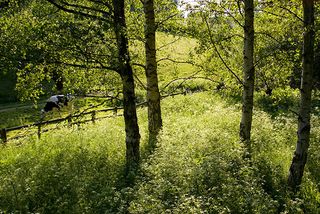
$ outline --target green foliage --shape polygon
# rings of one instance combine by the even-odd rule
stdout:
[[[252,161],[244,160],[242,146],[238,139],[238,126],[240,118],[240,105],[223,101],[219,96],[206,92],[186,96],[182,95],[171,98],[167,98],[162,101],[162,109],[164,116],[164,125],[156,148],[151,154],[146,150],[147,110],[138,111],[142,137],[142,163],[133,186],[127,187],[127,180],[123,175],[125,160],[125,150],[122,118],[108,119],[98,122],[94,125],[87,124],[79,127],[66,128],[44,134],[40,141],[31,138],[20,141],[22,145],[12,142],[0,149],[0,210],[4,212],[34,212],[57,213],[67,212],[76,213],[124,213],[128,211],[132,213],[207,213],[280,213],[319,213],[319,198],[318,147],[319,117],[313,117],[313,129],[306,173],[302,189],[293,201],[286,192],[286,179],[296,139],[296,120],[292,117],[284,116],[270,117],[267,113],[255,111],[252,134],[253,146]]]
[[[293,112],[297,112],[298,106],[299,96],[299,92],[296,88],[295,90],[290,88],[291,87],[285,87],[283,88],[276,88],[270,96],[266,94],[265,93],[264,91],[256,92],[255,95],[256,96],[255,101],[255,105],[261,109],[275,116],[280,114],[287,113],[291,111]]]
[[[219,93],[225,101],[211,93],[204,93],[165,99],[163,103],[164,125],[156,148],[150,157],[146,145],[146,109],[140,112],[139,123],[142,128],[143,156],[140,173],[132,176],[133,181],[129,181],[123,176],[125,157],[123,119],[109,119],[96,124],[70,128],[64,127],[57,131],[45,134],[40,141],[30,138],[0,148],[0,213],[167,213],[320,213],[319,134],[319,111],[315,108],[313,112],[311,140],[308,162],[301,191],[294,197],[287,194],[286,179],[296,140],[296,114],[288,114],[288,110],[296,111],[298,91],[292,89],[299,85],[297,79],[301,69],[301,42],[302,24],[293,14],[301,16],[300,1],[272,1],[256,2],[256,71],[257,75],[254,123],[252,133],[252,161],[243,159],[243,149],[238,140],[239,104],[241,88],[234,75],[241,76],[242,68],[242,28],[243,18],[235,1],[209,2],[207,6],[195,12],[186,20],[181,19],[173,1],[156,1],[158,30],[172,34],[157,33],[159,84],[163,93],[187,89],[191,91],[212,90],[217,85],[223,86]],[[43,94],[55,91],[53,75],[56,71],[63,79],[68,92],[83,94],[99,91],[105,94],[121,90],[120,77],[112,71],[116,63],[114,38],[110,25],[65,13],[42,1],[23,1],[13,5],[10,9],[1,12],[0,31],[0,77],[10,77],[13,83],[18,77],[17,91],[22,99],[29,98],[36,100]],[[133,0],[127,9],[131,56],[135,65],[135,74],[142,83],[146,83],[144,70],[140,68],[144,65],[143,14],[141,2]],[[1,127],[22,123],[28,123],[38,119],[38,110],[23,111],[16,113],[0,112]],[[137,103],[144,100],[145,89],[137,82]],[[97,102],[90,100],[80,100],[74,107],[79,108]],[[193,38],[177,37],[183,33]],[[314,106],[318,108],[320,103],[314,102]],[[265,93],[272,88],[270,96]],[[317,36],[320,29],[316,26]],[[134,181],[135,186],[128,187]],[[319,14],[315,21],[319,22]],[[235,73],[230,72],[226,65]]]
[[[153,155],[142,165],[142,177],[137,186],[137,194],[129,209],[133,213],[161,213],[165,212],[180,213],[200,213],[203,209],[210,213],[223,212],[236,212],[244,213],[261,212],[274,209],[276,203],[267,196],[259,185],[260,181],[253,177],[254,170],[242,158],[243,151],[241,146],[238,142],[238,136],[235,128],[238,124],[239,116],[233,107],[225,107],[225,103],[217,102],[217,98],[206,95],[194,95],[190,97],[182,97],[165,101],[165,112],[169,113],[164,123],[165,125],[157,147]],[[199,102],[206,98],[206,103]]]
[[[286,87],[298,88],[300,80],[302,52],[302,44],[303,22],[298,18],[302,16],[302,4],[298,1],[256,1],[255,6],[255,52],[256,90],[272,94],[276,90],[287,92],[290,97],[291,91]],[[235,1],[221,1],[218,3],[215,1],[206,2],[206,6],[192,12],[185,22],[186,28],[188,29],[186,34],[191,36],[199,41],[199,45],[197,49],[197,57],[203,59],[201,64],[206,72],[211,75],[215,75],[216,80],[222,79],[226,87],[234,93],[239,90],[239,82],[236,77],[242,79],[242,73],[243,27],[244,20],[243,11],[243,2]],[[316,26],[316,35],[318,35],[318,29]],[[320,17],[316,15],[316,21]]]
[[[15,78],[15,74],[1,73],[0,74],[0,101],[1,105],[3,103],[12,102],[16,101],[16,95],[14,91],[16,76]]]
[[[320,182],[318,178],[320,177],[320,173],[318,167],[316,166],[320,166],[320,156],[319,152],[320,146],[318,142],[319,142],[320,138],[319,134],[320,128],[319,116],[317,115],[312,115],[311,122],[312,126],[311,133],[311,138],[309,151],[308,162],[309,163],[308,168],[310,171],[310,177],[311,181],[315,183],[319,190],[320,188]],[[319,196],[317,200],[319,201]]]
[[[66,89],[59,93],[75,92],[79,94],[84,94],[96,89],[103,90],[114,86],[105,87],[104,84],[119,83],[119,77],[114,77],[109,71],[114,69],[114,60],[115,46],[110,27],[106,23],[102,23],[88,19],[84,19],[75,15],[65,13],[57,9],[46,1],[38,0],[36,1],[30,1],[23,7],[18,7],[19,10],[11,14],[9,13],[2,17],[0,24],[1,29],[0,46],[1,53],[6,53],[0,55],[1,73],[8,73],[17,78],[12,83],[17,82],[16,87],[20,100],[36,100],[46,93],[50,94],[59,91],[55,86],[57,79],[61,79]]]
[[[107,211],[111,212],[116,209],[121,198],[118,198],[117,185],[121,183],[122,172],[124,169],[124,145],[118,142],[123,142],[124,138],[123,134],[121,130],[123,125],[121,120],[116,119],[109,125],[106,119],[104,130],[88,126],[86,128],[87,132],[81,129],[63,129],[55,133],[45,137],[39,142],[33,139],[29,139],[27,144],[20,148],[12,146],[1,151],[1,191],[0,210],[5,210],[9,212],[25,212],[58,213],[66,212],[71,213],[95,213],[103,211]]]

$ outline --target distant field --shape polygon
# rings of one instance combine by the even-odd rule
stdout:
[[[159,85],[161,91],[163,89],[162,94],[172,93],[176,91],[182,91],[186,88],[194,90],[206,90],[213,87],[212,82],[202,79],[172,81],[180,78],[186,78],[198,71],[198,76],[205,76],[197,67],[188,62],[192,61],[192,55],[197,44],[196,40],[188,38],[169,35],[164,33],[157,33],[157,48],[159,49],[157,53],[158,60],[160,60],[158,67]],[[40,100],[35,107],[31,102],[20,103],[18,102],[11,102],[0,104],[0,128],[10,127],[15,126],[33,123],[39,121],[40,115],[40,109],[45,105],[45,100]],[[141,43],[137,42],[132,50],[133,58],[133,63],[144,63],[144,54],[143,49],[144,47]],[[98,104],[101,100],[85,99],[78,98],[73,110],[77,110]],[[145,100],[145,90],[138,81],[136,81],[137,89],[136,87],[137,101],[141,102]],[[139,67],[134,65],[134,70],[138,78],[146,86],[145,72]],[[6,88],[5,93],[9,93],[10,88]],[[12,88],[12,82],[7,82]],[[5,85],[0,85],[0,87],[8,87]],[[108,105],[104,105],[104,107],[108,107]],[[65,113],[69,113],[68,109]],[[167,84],[173,81],[172,84]],[[180,86],[179,86],[182,82],[184,83]],[[55,116],[59,116],[56,113]]]

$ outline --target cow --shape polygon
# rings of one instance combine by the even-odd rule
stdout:
[[[57,108],[59,111],[61,107],[69,105],[68,104],[68,103],[72,98],[73,97],[69,94],[65,95],[67,96],[63,95],[54,95],[50,97],[47,101],[45,106],[44,107],[41,111],[43,113],[45,113],[53,110],[53,108]]]

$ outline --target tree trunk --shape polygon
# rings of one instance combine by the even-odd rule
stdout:
[[[146,64],[147,91],[148,115],[148,120],[149,140],[155,140],[162,126],[161,110],[160,101],[160,94],[158,86],[157,66],[156,57],[156,28],[155,23],[154,4],[154,0],[144,0],[145,26],[145,36],[146,40],[145,44]]]
[[[255,73],[253,60],[254,50],[254,10],[253,12],[254,7],[253,0],[244,0],[245,8],[245,16],[244,35],[244,39],[243,62],[243,84],[244,90],[243,88],[242,103],[242,114],[240,126],[240,139],[246,144],[247,152],[251,153],[251,147],[250,138],[252,121],[253,103],[254,84],[255,78]]]
[[[132,66],[131,68],[128,46],[128,39],[126,35],[126,27],[124,5],[124,0],[113,0],[114,12],[114,27],[116,36],[118,52],[118,71],[121,77],[123,86],[123,98],[124,114],[126,137],[126,162],[127,170],[129,171],[138,165],[140,158],[139,146],[140,142],[140,137],[137,117],[135,101],[135,91],[133,75]]]
[[[63,76],[61,71],[54,70],[52,73],[52,78],[55,83],[57,92],[59,93],[57,94],[62,94],[63,92]]]
[[[131,71],[128,65],[127,74],[122,75],[123,93],[124,118],[125,120],[126,142],[126,156],[127,168],[130,169],[138,165],[140,158],[139,143],[140,145],[140,137],[137,117],[136,110],[135,99],[134,78],[133,80],[132,69]]]
[[[305,30],[303,38],[303,67],[301,80],[300,95],[300,104],[298,122],[298,129],[297,133],[298,137],[296,148],[289,172],[288,183],[289,187],[294,191],[298,190],[302,180],[305,165],[307,161],[307,154],[309,145],[310,135],[310,127],[311,95],[313,84],[314,48],[315,33],[314,30],[314,0],[303,0],[304,22],[304,30]]]

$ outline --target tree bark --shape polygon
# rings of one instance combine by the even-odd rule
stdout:
[[[116,36],[118,52],[118,65],[119,69],[118,71],[121,77],[123,86],[123,98],[124,114],[126,137],[126,165],[128,171],[135,168],[138,164],[140,159],[140,150],[139,152],[140,137],[135,101],[135,90],[133,74],[132,68],[130,63],[130,59],[128,47],[128,39],[126,33],[125,11],[124,8],[124,0],[113,0],[114,14],[114,28]]]
[[[52,78],[55,83],[57,92],[59,93],[57,94],[62,94],[63,92],[63,81],[64,83],[63,78],[63,76],[61,71],[54,70],[52,73]]]
[[[254,83],[255,79],[254,58],[254,7],[253,0],[244,0],[245,8],[245,14],[244,37],[243,62],[243,83],[242,108],[242,114],[240,126],[240,137],[241,141],[245,143],[248,152],[251,153],[251,145],[250,140],[252,121],[253,103]]]
[[[162,126],[162,122],[160,100],[160,94],[158,84],[157,68],[156,53],[156,30],[154,8],[154,0],[144,0],[143,5],[144,5],[145,21],[145,36],[146,40],[145,44],[146,64],[147,91],[148,115],[148,120],[149,140],[155,140]]]
[[[126,72],[128,73],[121,76],[123,85],[123,95],[124,117],[125,121],[126,143],[126,161],[127,169],[131,170],[132,169],[139,164],[140,156],[140,151],[139,147],[140,141],[140,137],[137,117],[135,101],[135,96],[134,81],[132,73],[128,65]]]
[[[315,38],[314,25],[314,0],[303,0],[304,22],[304,30],[305,30],[303,38],[303,52],[302,73],[300,91],[300,104],[298,120],[298,129],[297,134],[298,138],[294,155],[289,172],[288,183],[289,187],[294,191],[298,190],[301,184],[305,165],[307,161],[307,157],[310,138],[310,131],[311,127],[310,122],[311,100],[312,89],[313,85],[314,55],[314,42]]]

